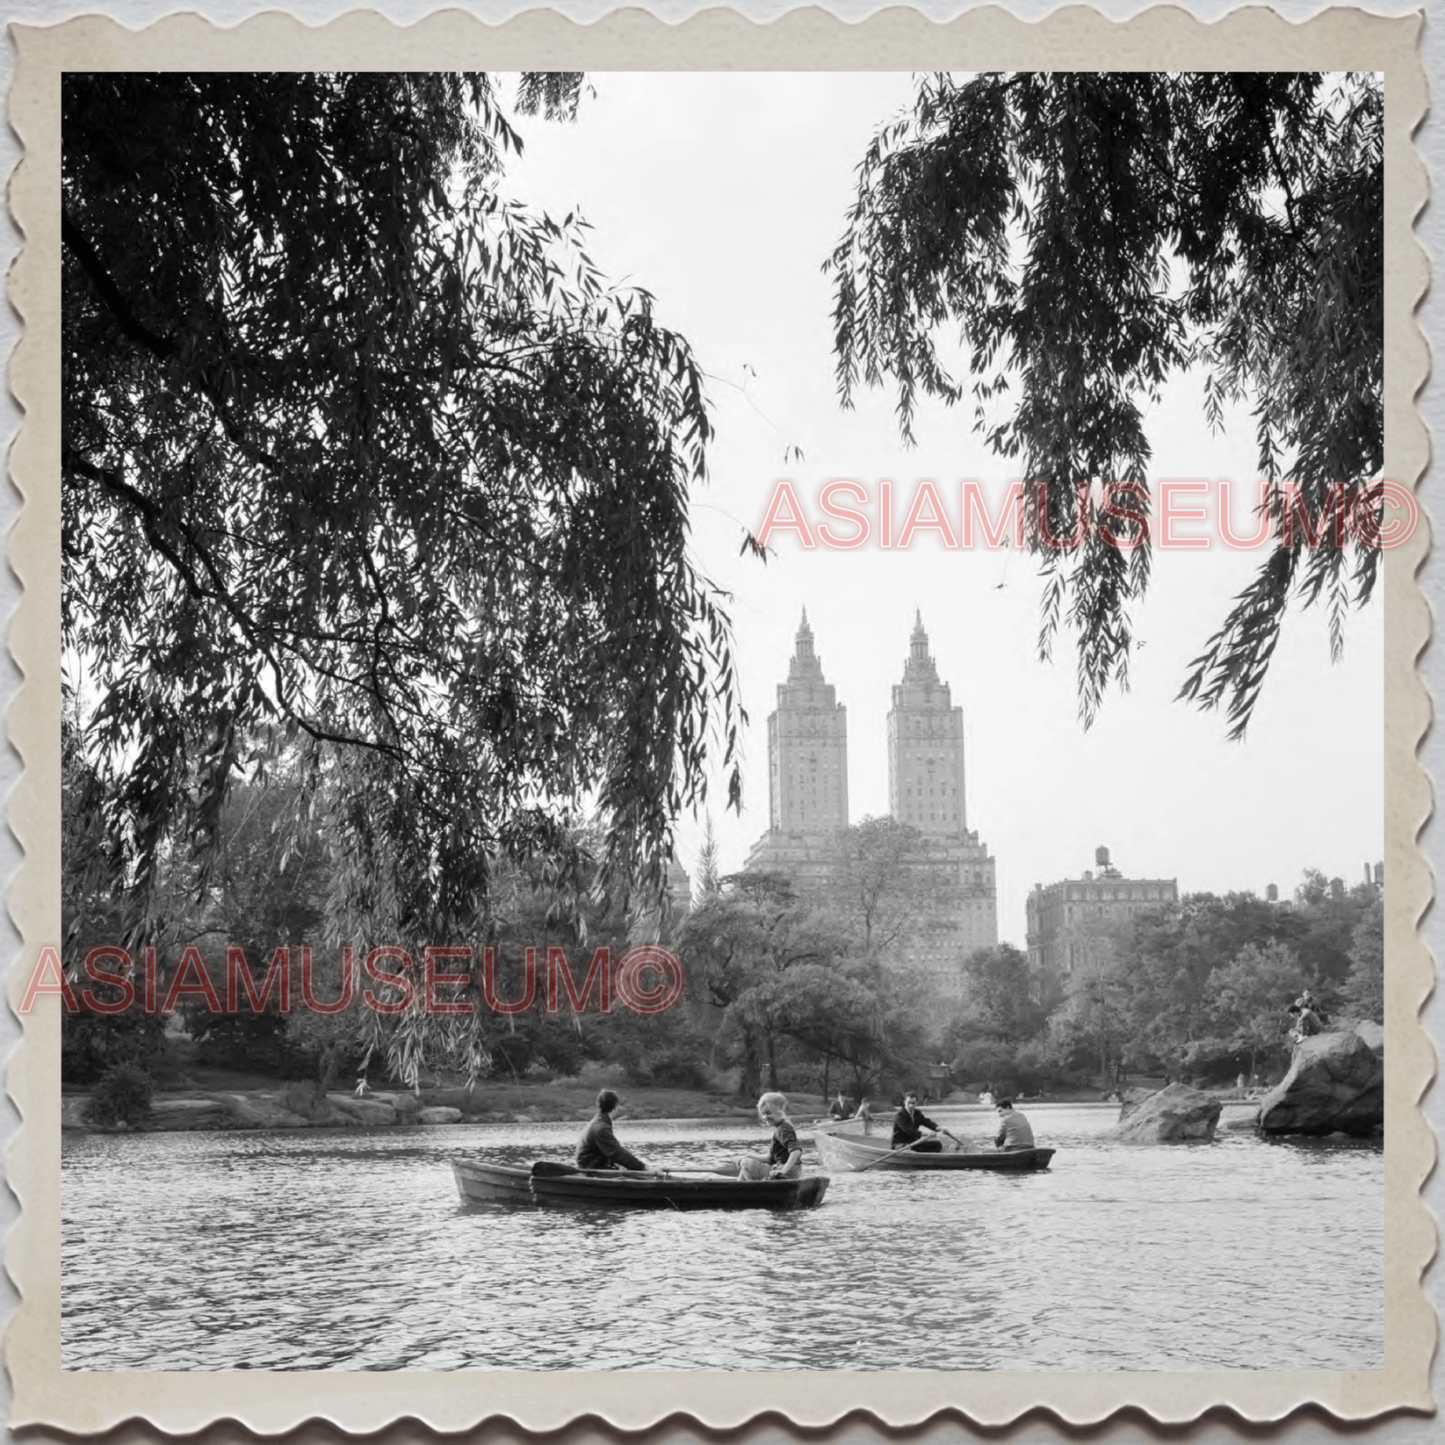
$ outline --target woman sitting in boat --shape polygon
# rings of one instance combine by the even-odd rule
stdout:
[[[942,1133],[958,1142],[955,1136],[943,1129],[919,1110],[916,1093],[909,1091],[904,1098],[903,1105],[895,1116],[890,1148],[895,1151],[908,1147],[913,1152],[942,1152],[943,1145],[936,1135]],[[924,1136],[924,1129],[931,1131],[929,1137]]]
[[[617,1094],[609,1089],[602,1089],[596,1097],[597,1113],[590,1122],[579,1141],[576,1152],[576,1163],[579,1168],[606,1170],[614,1169],[645,1170],[647,1166],[623,1146],[615,1136],[611,1115],[620,1102]]]
[[[769,1091],[761,1096],[758,1103],[758,1115],[774,1130],[768,1157],[744,1156],[740,1162],[739,1179],[754,1181],[783,1178],[796,1178],[802,1175],[802,1153],[796,1130],[787,1115],[787,1099],[783,1093]]]

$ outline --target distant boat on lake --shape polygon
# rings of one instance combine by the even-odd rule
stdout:
[[[1051,1148],[1000,1150],[917,1152],[908,1149],[894,1150],[886,1143],[859,1133],[855,1120],[838,1124],[814,1126],[813,1140],[821,1161],[827,1169],[843,1172],[877,1171],[954,1170],[1030,1171],[1047,1168],[1056,1151]]]

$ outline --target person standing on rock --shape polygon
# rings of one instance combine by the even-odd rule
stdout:
[[[579,1141],[576,1152],[576,1163],[578,1168],[609,1170],[613,1169],[644,1170],[648,1167],[622,1145],[615,1136],[611,1116],[620,1102],[617,1094],[609,1089],[603,1089],[597,1094],[596,1105],[597,1111]]]
[[[1005,1098],[998,1101],[997,1110],[1000,1128],[994,1142],[996,1147],[1006,1151],[1035,1148],[1035,1142],[1031,1126],[1023,1114],[1015,1110],[1011,1099]]]

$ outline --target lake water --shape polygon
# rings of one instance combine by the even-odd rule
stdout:
[[[453,1157],[568,1158],[580,1124],[475,1125],[371,1132],[211,1133],[64,1137],[62,1205],[63,1367],[94,1370],[317,1369],[1380,1369],[1383,1365],[1383,1152],[1378,1143],[1261,1140],[1250,1133],[1224,1133],[1209,1146],[1128,1146],[1106,1140],[1116,1107],[1035,1104],[1027,1109],[1040,1142],[1060,1150],[1047,1173],[836,1174],[822,1208],[797,1213],[553,1210],[460,1204],[448,1164]],[[707,1166],[767,1141],[753,1123],[629,1121],[619,1118],[619,1135],[650,1163]],[[992,1131],[991,1113],[940,1108],[934,1115],[967,1140]]]

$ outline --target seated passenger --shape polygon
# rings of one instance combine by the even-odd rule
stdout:
[[[576,1149],[576,1163],[579,1168],[645,1170],[647,1166],[617,1141],[610,1116],[619,1104],[618,1094],[609,1089],[602,1089],[596,1097],[597,1112],[584,1131]]]
[[[1012,1100],[1005,1098],[1000,1100],[997,1106],[1000,1128],[994,1142],[996,1146],[1004,1150],[1033,1149],[1035,1144],[1031,1127],[1024,1115],[1014,1109]]]
[[[787,1114],[787,1099],[781,1092],[767,1092],[760,1097],[758,1107],[759,1117],[773,1129],[768,1157],[744,1156],[740,1162],[739,1178],[756,1181],[771,1179],[800,1177],[802,1173],[802,1151],[795,1129]]]

